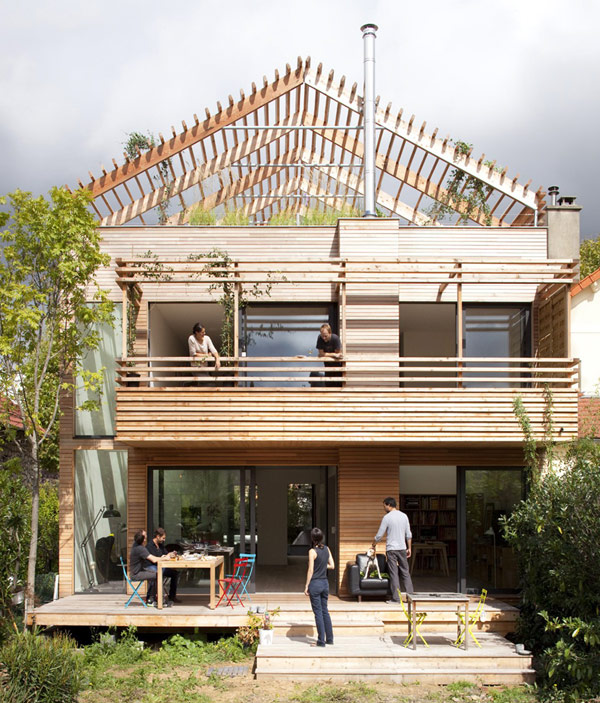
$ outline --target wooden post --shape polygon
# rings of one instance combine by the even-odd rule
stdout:
[[[463,359],[463,315],[462,292],[462,274],[461,270],[462,266],[459,264],[459,271],[457,275],[458,279],[457,288],[457,356],[459,359]],[[458,387],[463,387],[463,383],[462,370],[463,366],[462,362],[458,362]]]
[[[125,360],[127,356],[128,323],[127,287],[124,285],[122,289],[122,303],[123,307],[122,314],[122,359]]]

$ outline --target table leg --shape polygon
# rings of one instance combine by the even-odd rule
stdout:
[[[209,609],[215,609],[215,587],[216,565],[211,564],[209,568],[210,572],[210,588]]]
[[[416,603],[413,603],[412,614],[412,636],[413,634],[412,646],[413,650],[417,650],[417,622]]]
[[[163,586],[162,569],[162,565],[160,561],[157,564],[157,577],[156,588],[157,608],[162,610],[163,606]]]
[[[468,650],[469,630],[469,600],[465,604],[465,633],[464,646],[465,650]]]

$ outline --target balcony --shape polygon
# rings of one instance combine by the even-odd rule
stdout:
[[[537,438],[543,438],[547,388],[552,394],[554,429],[558,440],[567,440],[577,435],[578,361],[564,358],[417,358],[348,354],[341,367],[325,369],[315,357],[225,357],[221,371],[191,366],[188,357],[140,357],[119,361],[117,399],[117,440],[133,446],[249,446],[276,446],[375,445],[472,444],[517,445],[523,437],[513,409],[514,398],[520,394]]]

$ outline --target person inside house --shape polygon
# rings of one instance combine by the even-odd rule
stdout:
[[[154,531],[153,539],[147,545],[147,549],[151,555],[159,558],[164,557],[168,557],[172,558],[176,555],[175,551],[169,553],[165,547],[166,535],[166,531],[161,527],[157,527]],[[167,603],[169,604],[182,602],[177,596],[178,570],[165,567],[162,571],[164,579],[170,579],[169,589]],[[150,569],[156,569],[155,563],[149,566]]]
[[[309,559],[305,589],[304,594],[309,596],[316,623],[317,635],[316,646],[325,647],[326,644],[333,645],[334,639],[331,619],[328,608],[329,585],[326,572],[335,568],[334,560],[328,547],[323,543],[324,537],[323,532],[316,526],[311,532],[311,538],[312,546],[308,553]]]
[[[316,344],[319,358],[322,359],[326,369],[325,374],[327,378],[341,378],[342,372],[328,370],[329,369],[342,366],[341,360],[343,359],[341,341],[338,335],[332,333],[331,326],[326,323],[320,326],[320,332]],[[343,383],[340,381],[326,382],[326,387],[342,387]]]
[[[146,600],[147,605],[153,605],[156,600],[156,590],[157,572],[155,564],[159,561],[159,558],[150,553],[146,547],[146,534],[145,530],[140,530],[135,533],[129,559],[130,569],[130,577],[132,581],[137,581],[148,580]]]
[[[386,557],[391,584],[392,599],[385,602],[389,604],[400,604],[400,582],[405,593],[413,593],[414,591],[408,564],[408,559],[411,555],[412,537],[408,516],[397,508],[396,500],[392,497],[386,497],[383,502],[385,514],[372,544],[373,548],[386,534]]]
[[[213,356],[215,370],[220,369],[220,357],[210,337],[206,334],[205,327],[198,321],[193,327],[193,331],[188,340],[189,355],[192,361],[191,362],[194,367],[208,367],[209,357]],[[200,373],[193,373],[196,378],[200,377]],[[211,365],[213,363],[211,358]]]

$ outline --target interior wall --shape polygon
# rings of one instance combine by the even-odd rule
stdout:
[[[315,500],[318,507],[325,506],[326,477],[322,468],[314,467],[258,468],[256,470],[256,478],[258,497],[257,517],[258,565],[287,565],[287,488],[290,483],[315,483]],[[323,509],[317,511],[317,526],[326,526],[326,516]]]
[[[457,491],[456,466],[401,465],[399,470],[400,490],[400,494],[406,495],[413,494],[430,494],[455,495]]]

